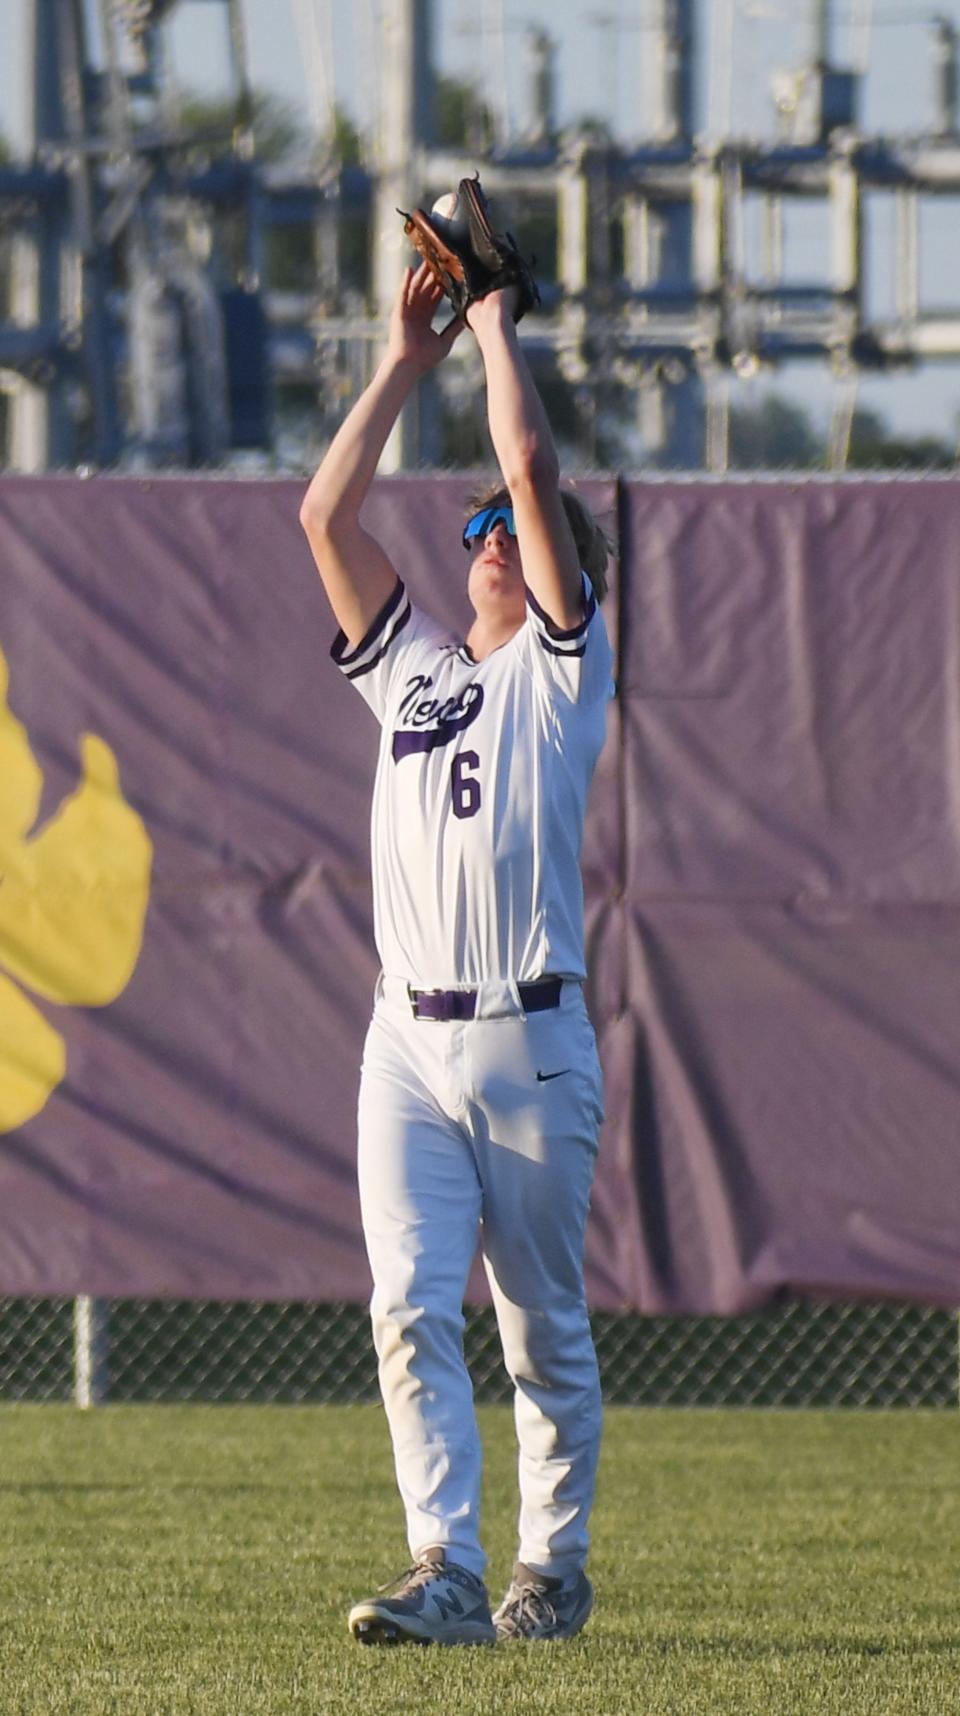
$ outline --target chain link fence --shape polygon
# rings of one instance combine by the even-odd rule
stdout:
[[[0,1401],[225,1402],[366,1402],[379,1398],[366,1307],[350,1304],[296,1304],[0,1299]],[[795,1302],[766,1313],[730,1318],[647,1318],[599,1313],[592,1318],[605,1396],[608,1403],[654,1406],[955,1406],[958,1402],[958,1327],[955,1313],[921,1306],[889,1304],[814,1304]],[[464,1346],[479,1400],[495,1403],[511,1397],[491,1309],[468,1309]]]

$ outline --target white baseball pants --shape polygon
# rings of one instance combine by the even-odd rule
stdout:
[[[446,1545],[450,1559],[481,1575],[486,1564],[478,1533],[481,1455],[470,1379],[463,1358],[463,1296],[479,1233],[508,1372],[514,1382],[520,1494],[519,1559],[539,1573],[567,1578],[584,1563],[601,1428],[600,1388],[582,1281],[584,1233],[602,1109],[602,1085],[595,1040],[579,983],[565,983],[558,1008],[525,1016],[513,984],[482,984],[475,1020],[452,1023],[414,1020],[405,982],[382,977],[364,1052],[359,1105],[359,1181],[364,1232],[374,1283],[371,1309],[379,1372],[412,1556],[430,1545]]]

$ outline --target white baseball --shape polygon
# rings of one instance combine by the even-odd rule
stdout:
[[[432,213],[444,218],[451,218],[456,210],[458,197],[456,192],[449,192],[437,199],[432,206]]]

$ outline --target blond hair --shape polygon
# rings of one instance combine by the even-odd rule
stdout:
[[[582,498],[570,489],[560,488],[560,497],[573,537],[582,570],[587,574],[598,601],[603,601],[608,589],[607,566],[612,548],[606,534]],[[469,516],[489,506],[511,504],[509,490],[500,483],[475,492],[468,498]]]

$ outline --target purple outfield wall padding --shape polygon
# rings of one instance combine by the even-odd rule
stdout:
[[[355,1188],[355,1110],[361,1051],[376,976],[369,875],[369,808],[378,733],[373,718],[328,658],[334,625],[297,519],[303,482],[4,478],[0,491],[0,1293],[364,1299],[370,1290]],[[459,540],[469,481],[406,478],[378,484],[365,514],[416,596],[453,628],[465,626],[467,557]],[[619,809],[600,806],[584,856],[595,891],[609,894],[619,869]],[[587,497],[614,520],[614,484],[586,484]],[[615,765],[604,759],[606,797],[615,792]]]
[[[631,1224],[621,1257],[625,1299],[650,1311],[730,1312],[755,1307],[788,1290],[837,1295],[896,1295],[950,1305],[960,1301],[960,795],[958,487],[952,481],[632,485],[625,507],[622,672],[627,850],[623,919],[633,1040]]]
[[[604,611],[618,653],[620,689],[592,794],[584,851],[589,992],[606,1074],[607,1116],[586,1256],[593,1305],[726,1313],[794,1292],[897,1295],[946,1304],[960,1301],[960,1026],[960,713],[956,687],[957,499],[952,483],[717,484],[630,484],[621,489],[622,567]],[[0,495],[0,1293],[364,1299],[370,1289],[355,1192],[355,1106],[361,1049],[376,973],[369,885],[368,817],[377,735],[372,716],[328,660],[332,621],[297,520],[301,482],[4,478]],[[364,515],[422,603],[461,632],[467,621],[459,527],[468,479],[411,477],[377,483]],[[616,515],[613,483],[583,485],[608,525]]]

